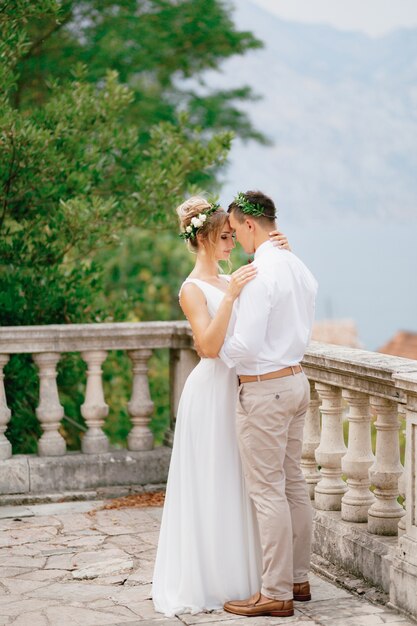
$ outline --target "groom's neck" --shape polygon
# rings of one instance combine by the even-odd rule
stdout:
[[[261,245],[266,241],[270,240],[269,232],[263,229],[258,229],[260,230],[256,232],[254,244],[255,250],[256,251],[259,247]]]

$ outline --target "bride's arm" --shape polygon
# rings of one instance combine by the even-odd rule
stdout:
[[[233,307],[233,303],[240,293],[245,284],[255,277],[257,269],[251,264],[240,268],[232,274],[228,287],[214,318],[210,317],[203,292],[194,283],[188,283],[183,286],[180,297],[180,305],[191,326],[196,341],[202,354],[208,358],[216,358],[224,342]]]

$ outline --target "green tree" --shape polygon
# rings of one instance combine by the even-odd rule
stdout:
[[[86,68],[79,66],[73,69],[73,77],[63,82],[51,81],[48,87],[48,97],[41,105],[27,109],[15,109],[13,99],[19,80],[18,68],[33,44],[27,29],[35,20],[57,21],[59,8],[53,0],[32,3],[28,0],[3,4],[0,14],[2,37],[0,45],[0,77],[3,87],[0,97],[0,325],[61,323],[98,321],[109,316],[109,305],[100,301],[102,290],[102,269],[95,260],[96,251],[113,245],[126,229],[143,224],[168,224],[172,218],[166,204],[179,202],[195,178],[223,163],[230,145],[231,134],[223,132],[204,139],[202,132],[192,127],[183,115],[175,122],[164,122],[149,128],[149,139],[144,147],[138,126],[126,122],[126,111],[134,99],[133,91],[120,81],[116,72],[111,70],[96,83],[88,82]],[[16,452],[33,450],[39,427],[34,417],[37,395],[36,374],[26,357],[16,357],[8,366],[6,379],[8,399],[14,415],[9,431]],[[80,362],[69,356],[60,366],[61,389],[68,414],[78,415],[78,408],[73,403],[74,382],[82,371]]]
[[[96,83],[102,79],[104,68],[117,71],[122,82],[131,88],[133,96],[125,114],[140,130],[142,141],[148,142],[150,126],[160,121],[174,121],[179,108],[188,111],[192,123],[208,130],[231,130],[245,138],[263,139],[261,134],[253,129],[246,115],[235,104],[253,97],[250,88],[246,87],[221,91],[210,89],[204,85],[204,70],[216,69],[223,60],[261,46],[261,42],[249,32],[236,30],[231,17],[231,4],[220,0],[179,0],[63,0],[59,20],[53,14],[41,15],[27,24],[31,42],[18,64],[19,78],[14,98],[16,106],[25,109],[46,101],[49,97],[50,77],[66,80],[76,64],[80,62],[87,67],[86,80]],[[198,79],[193,81],[183,82],[188,78]]]

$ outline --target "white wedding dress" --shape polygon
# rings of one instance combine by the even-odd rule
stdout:
[[[235,432],[235,409],[237,390],[237,377],[234,369],[230,369],[219,359],[202,359],[188,377],[179,403],[173,447],[153,580],[153,599],[156,610],[169,616],[186,612],[194,613],[221,608],[224,602],[231,599],[244,599],[260,589],[261,560],[257,527],[253,508],[245,490]],[[197,285],[204,293],[210,315],[214,316],[224,295],[222,291],[206,282],[196,279],[186,279]],[[235,323],[231,318],[228,333]]]

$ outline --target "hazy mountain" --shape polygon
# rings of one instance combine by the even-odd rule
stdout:
[[[226,174],[222,198],[227,199],[242,187],[258,187],[270,193],[294,220],[311,216],[327,220],[344,215],[406,219],[417,215],[417,59],[417,29],[395,31],[392,35],[376,39],[354,32],[345,32],[326,26],[283,21],[247,0],[239,0],[236,4],[235,21],[240,28],[252,30],[265,44],[265,49],[229,61],[223,65],[223,74],[208,73],[205,78],[209,84],[221,87],[249,84],[264,99],[246,106],[255,125],[271,138],[273,144],[269,147],[236,141],[231,156],[231,164]]]
[[[255,125],[269,135],[274,144],[269,147],[236,141],[231,154],[231,162],[221,194],[222,204],[227,205],[238,189],[259,188],[270,194],[279,206],[279,224],[289,236],[294,250],[307,263],[320,282],[316,318],[352,318],[357,323],[361,340],[367,348],[374,349],[383,344],[400,329],[417,331],[417,175],[417,29],[401,30],[376,40],[355,32],[343,32],[331,27],[283,21],[246,0],[235,0],[235,20],[239,28],[252,30],[265,44],[265,49],[226,62],[221,76],[211,72],[206,77],[211,85],[230,87],[248,84],[264,99],[245,105]]]

